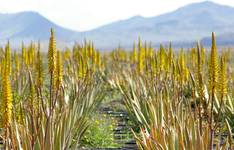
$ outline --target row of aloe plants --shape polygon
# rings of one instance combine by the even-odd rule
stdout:
[[[82,45],[75,45],[72,51],[68,49],[62,52],[57,49],[53,29],[51,29],[51,35],[49,43],[48,53],[41,53],[40,44],[31,43],[27,48],[23,43],[21,53],[16,52],[12,55],[12,50],[10,46],[10,42],[7,43],[5,49],[1,48],[1,92],[1,140],[5,149],[40,149],[44,150],[53,149],[77,149],[80,144],[81,138],[89,126],[89,117],[97,108],[105,95],[105,85],[99,72],[102,70],[102,65],[100,52],[95,50],[91,42],[86,42]]]
[[[233,139],[232,128],[234,111],[233,104],[234,102],[232,92],[232,63],[230,57],[230,50],[219,52],[216,46],[215,35],[213,32],[212,37],[212,45],[211,49],[208,53],[198,42],[197,46],[187,51],[181,50],[177,52],[173,50],[171,45],[166,49],[161,45],[157,52],[150,46],[143,46],[139,40],[137,52],[135,44],[132,52],[129,54],[120,49],[116,49],[113,53],[113,59],[117,56],[123,59],[116,60],[116,65],[120,67],[119,61],[123,61],[127,64],[118,75],[112,74],[108,81],[112,88],[117,89],[122,93],[124,102],[132,121],[136,124],[132,128],[139,149],[192,149],[233,149]]]

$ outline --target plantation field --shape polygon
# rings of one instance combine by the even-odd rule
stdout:
[[[212,41],[209,48],[198,43],[190,48],[177,50],[173,49],[173,43],[169,45],[162,45],[158,48],[153,48],[150,43],[139,40],[130,51],[119,47],[113,50],[103,51],[95,49],[95,43],[88,41],[74,45],[73,49],[57,50],[56,45],[56,35],[52,29],[47,53],[41,53],[40,43],[33,42],[29,45],[23,45],[15,51],[11,50],[10,40],[0,51],[0,73],[1,105],[0,122],[1,128],[0,132],[3,149],[33,149],[44,150],[106,148],[120,148],[130,141],[135,141],[138,149],[147,150],[155,150],[160,149],[171,150],[175,149],[180,150],[234,149],[233,143],[234,111],[234,72],[233,53],[232,49],[224,47],[219,50],[216,45],[215,33],[212,33]],[[116,134],[121,135],[122,130],[125,136],[117,138]]]

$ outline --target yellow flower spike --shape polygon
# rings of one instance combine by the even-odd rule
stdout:
[[[212,36],[212,46],[210,56],[210,61],[209,70],[210,82],[209,80],[210,85],[210,89],[214,92],[215,92],[217,88],[218,78],[218,57],[215,38],[215,34],[213,31]]]
[[[205,64],[206,58],[206,50],[202,45],[201,48],[201,63],[202,65]]]
[[[141,51],[142,47],[142,44],[140,36],[138,39],[138,52]]]
[[[189,71],[187,67],[186,67],[184,71],[185,76],[184,77],[185,82],[187,82],[189,78]]]
[[[138,66],[138,71],[139,73],[143,71],[144,67],[144,49],[142,47],[142,43],[140,38],[139,36],[138,43],[138,63],[137,68]]]
[[[137,54],[136,45],[134,41],[133,48],[133,63],[136,63],[137,61]]]
[[[82,68],[81,66],[82,70],[82,78],[85,78],[88,73],[87,72],[88,69],[87,68],[86,62],[82,61],[81,60],[82,66],[81,64]]]
[[[97,52],[95,51],[93,52],[92,61],[92,67],[94,73],[96,70],[97,56]]]
[[[91,50],[92,52],[91,42],[89,40],[87,43],[87,56],[88,58],[92,58],[93,55],[90,54],[92,54]]]
[[[25,63],[27,70],[29,68],[30,64],[29,51],[26,51],[25,59]]]
[[[165,53],[165,59],[166,57],[165,61],[165,65],[164,70],[167,72],[165,73],[169,73],[169,62],[168,55],[169,54]]]
[[[54,74],[54,73],[56,69],[56,44],[54,35],[54,31],[55,30],[51,29],[51,35],[49,43],[48,57],[48,61],[49,73]]]
[[[91,57],[93,56],[94,49],[94,45],[90,40],[88,47],[88,56]]]
[[[141,49],[138,53],[138,71],[139,73],[143,71],[144,67],[144,58],[143,49]]]
[[[151,58],[152,58],[154,54],[153,50],[154,49],[150,46],[148,50],[148,57]]]
[[[3,74],[3,69],[4,71],[3,67],[4,65],[3,58],[0,63],[0,73]]]
[[[204,91],[203,81],[202,68],[203,67],[202,60],[202,52],[201,54],[202,50],[201,51],[202,47],[201,48],[200,50],[200,46],[198,42],[197,44],[197,58],[196,56],[197,60],[197,64],[196,62],[197,66],[197,75],[198,89],[199,95],[202,99],[203,98],[205,94]]]
[[[226,95],[227,93],[227,68],[225,56],[223,55],[221,58],[220,62],[220,66],[219,79],[219,87],[220,93],[222,96],[222,97]]]
[[[16,76],[20,71],[20,66],[18,54],[17,54],[15,50],[14,57],[15,66],[15,70]]]
[[[6,67],[7,70],[6,70],[9,74],[10,76],[11,74],[12,67],[11,62],[11,54],[10,43],[8,40],[8,42],[5,49],[5,56],[6,62],[5,60],[6,65],[5,63]]]
[[[96,64],[97,60],[97,52],[95,51],[94,50],[92,58],[94,66]]]
[[[85,61],[88,60],[88,43],[85,41],[87,40],[85,40],[83,52],[84,52],[83,57],[83,58]]]
[[[101,61],[101,56],[100,51],[97,51],[97,56],[96,60],[97,60],[96,64],[98,69],[101,69],[102,66]]]
[[[194,69],[196,65],[196,52],[195,48],[192,48],[190,52],[190,61],[192,65],[193,70]]]
[[[150,69],[150,67],[148,63],[150,63],[148,61],[149,59],[147,58],[151,58],[149,56],[149,51],[146,40],[145,42],[144,53],[144,63],[146,74],[147,75],[149,75],[150,71],[149,73]]]
[[[216,33],[212,32],[212,45],[210,57],[209,73],[209,77],[210,93],[211,101],[210,116],[209,120],[210,120],[210,137],[210,149],[212,149],[213,145],[214,132],[213,129],[213,111],[214,107],[215,95],[217,89],[218,83],[218,57],[216,45],[215,34]]]
[[[78,68],[77,66],[78,72],[78,76],[79,78],[83,78],[85,73],[84,72],[85,69],[84,68],[83,60],[81,57],[79,60]]]
[[[199,81],[199,76],[202,72],[202,63],[201,52],[199,43],[197,43],[197,73],[198,79]]]
[[[38,88],[42,87],[43,83],[43,69],[42,62],[42,58],[40,50],[40,43],[38,43],[37,59],[36,65],[37,77],[36,76],[37,80],[37,84]]]
[[[57,51],[57,61],[56,66],[57,64],[56,71],[56,86],[58,90],[62,84],[63,80],[63,64],[62,60],[61,53],[60,51]]]
[[[180,77],[181,79],[180,78],[181,81],[182,86],[184,83],[188,78],[189,73],[186,66],[185,59],[185,55],[183,49],[181,49],[179,56],[179,61],[180,73],[181,73]]]
[[[67,47],[64,53],[64,61],[68,61],[70,59],[71,55],[70,49],[68,48]]]
[[[72,58],[75,63],[79,62],[78,61],[79,53],[78,47],[75,45],[73,48],[72,54]]]
[[[151,66],[150,64],[151,68],[151,69],[153,76],[156,76],[157,72],[157,61],[156,63],[157,59],[156,52],[154,56],[156,57],[152,57],[151,60]]]
[[[169,69],[170,69],[173,63],[173,54],[172,45],[170,42],[169,48],[168,57],[168,61]]]
[[[32,43],[31,43],[28,48],[28,54],[27,52],[28,58],[28,63],[30,67],[32,63],[32,60],[31,53],[32,55],[31,51],[32,47]]]
[[[144,50],[144,54],[145,60],[147,60],[148,54],[148,49],[147,42],[145,40],[145,44],[144,47],[145,45]]]
[[[2,102],[3,108],[2,106],[3,110],[3,124],[5,128],[9,127],[10,124],[12,120],[12,95],[10,79],[9,67],[7,63],[8,60],[6,59],[3,68],[4,66],[4,69],[2,77],[2,88],[3,98]]]
[[[163,71],[165,67],[165,51],[163,46],[162,45],[161,43],[160,45],[159,53],[159,57],[160,63],[159,61],[160,64],[159,65],[160,71]]]
[[[29,65],[33,68],[35,65],[35,61],[34,63],[35,57],[35,46],[33,42],[32,41],[29,47],[28,52]]]
[[[176,64],[174,60],[172,66],[172,74],[173,80],[178,80],[178,71],[177,62]]]
[[[4,73],[6,65],[5,66],[6,62],[5,64],[6,60],[6,59],[3,58],[1,61],[1,75],[4,75]]]
[[[95,43],[91,42],[91,48],[92,46],[91,52],[91,56],[92,54],[95,50],[94,44]]]
[[[21,61],[22,67],[25,63],[26,65],[26,57],[27,53],[26,55],[26,49],[23,42],[22,43],[22,47],[21,52],[22,50],[21,55]]]

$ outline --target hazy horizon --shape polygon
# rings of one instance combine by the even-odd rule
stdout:
[[[178,0],[174,1],[168,0],[163,1],[147,0],[137,0],[139,1],[127,0],[112,1],[104,0],[95,1],[87,0],[62,0],[58,1],[54,0],[39,0],[35,1],[31,0],[21,0],[20,2],[16,0],[9,0],[7,1],[2,1],[0,7],[0,13],[13,13],[25,11],[34,11],[39,13],[55,23],[64,27],[78,31],[85,31],[93,29],[109,23],[126,19],[138,15],[145,17],[150,17],[155,16],[175,10],[183,6],[193,3],[202,2],[207,0]],[[234,6],[234,1],[228,0],[219,1],[217,0],[208,0],[216,3],[230,6]]]

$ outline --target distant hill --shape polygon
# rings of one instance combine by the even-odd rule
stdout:
[[[66,44],[74,43],[74,41],[80,42],[84,39],[93,40],[97,48],[112,48],[118,46],[119,44],[124,47],[131,47],[134,40],[136,41],[139,36],[144,40],[150,41],[156,45],[162,42],[172,42],[176,45],[180,45],[191,43],[195,41],[200,40],[205,43],[209,44],[209,38],[212,31],[217,32],[219,44],[234,44],[234,8],[227,6],[217,4],[212,2],[206,1],[207,2],[195,3],[180,8],[172,12],[153,17],[149,17],[135,16],[126,20],[120,20],[86,32],[79,32],[67,29],[57,25],[39,14],[34,12],[24,12],[12,14],[0,14],[0,42],[4,42],[9,39],[14,43],[19,43],[23,40],[28,42],[32,40],[35,41],[39,40],[44,41],[49,40],[49,30],[51,27],[55,29],[57,41]]]
[[[80,33],[75,31],[63,28],[64,27],[59,26],[42,16],[38,13],[34,12],[19,12],[21,13],[7,14],[0,14],[0,42],[1,44],[7,41],[8,39],[14,45],[19,45],[23,40],[26,44],[32,41],[37,41],[39,40],[43,42],[48,41],[50,34],[50,28],[54,28],[56,31],[56,37],[58,41],[60,41],[65,44],[65,43],[73,41],[77,36]]]
[[[99,40],[105,41],[114,45],[118,45],[118,41],[122,45],[131,45],[132,41],[137,39],[139,35],[144,39],[148,41],[152,41],[153,43],[166,42],[171,41],[174,43],[190,43],[204,38],[205,37],[210,37],[212,31],[216,32],[218,36],[219,35],[227,34],[234,31],[234,8],[227,6],[220,5],[212,2],[202,2],[188,5],[169,13],[154,17],[146,18],[140,16],[136,16],[126,20],[116,22],[93,30],[86,33],[88,39],[93,39],[97,43],[102,42]],[[100,34],[102,38],[100,38]]]

